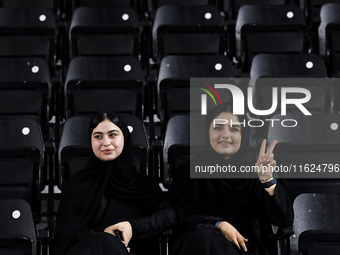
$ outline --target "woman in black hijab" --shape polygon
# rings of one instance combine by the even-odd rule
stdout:
[[[115,113],[98,113],[91,121],[89,131],[93,153],[85,168],[71,177],[62,191],[62,196],[57,217],[54,239],[55,255],[68,255],[89,254],[93,255],[118,254],[153,254],[148,241],[140,241],[145,237],[153,238],[155,234],[176,223],[176,216],[172,204],[157,185],[147,176],[138,173],[133,164],[133,148],[129,131],[120,116]],[[122,240],[118,239],[115,229],[120,232]]]
[[[232,106],[226,105],[213,108],[206,117],[205,130],[205,138],[207,149],[179,168],[174,181],[173,193],[175,206],[179,213],[181,224],[180,236],[173,246],[174,254],[179,255],[195,254],[199,255],[270,254],[269,248],[270,240],[263,240],[263,234],[270,231],[270,224],[282,227],[287,227],[293,225],[293,212],[292,205],[283,188],[273,177],[270,171],[261,171],[257,173],[244,173],[244,178],[231,178],[197,179],[190,178],[190,166],[195,172],[196,166],[232,166],[239,171],[242,166],[257,166],[259,170],[264,170],[268,165],[275,167],[276,163],[273,152],[276,142],[275,140],[266,153],[265,149],[266,141],[263,141],[257,161],[256,162],[253,149],[249,146],[250,142],[249,128],[245,127],[247,121],[241,116],[232,115]],[[227,124],[216,119],[228,120]]]

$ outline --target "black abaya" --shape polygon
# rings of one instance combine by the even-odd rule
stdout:
[[[176,171],[174,179],[173,196],[175,206],[179,214],[181,223],[173,249],[173,255],[188,255],[192,254],[203,255],[269,254],[270,247],[266,247],[270,241],[263,238],[270,228],[270,223],[279,227],[287,227],[293,225],[293,210],[292,205],[282,186],[278,182],[273,196],[269,195],[262,186],[256,173],[248,174],[245,178],[195,179],[190,179],[190,167],[195,170],[195,166],[212,166],[217,164],[221,166],[225,165],[235,166],[237,170],[242,166],[255,166],[255,159],[253,150],[249,145],[249,129],[242,127],[242,138],[240,148],[231,159],[225,159],[215,151],[210,145],[208,130],[213,119],[217,116],[212,111],[207,115],[205,127],[207,131],[205,135],[207,149],[198,155],[189,162],[183,165]],[[215,225],[219,221],[225,221],[229,223],[246,239],[247,253],[240,250],[233,242],[229,241]]]
[[[115,117],[115,124],[122,130],[124,137],[124,147],[122,153],[115,159],[111,161],[101,161],[93,153],[85,168],[71,177],[62,191],[62,196],[58,212],[54,237],[54,255],[70,255],[87,254],[92,255],[119,254],[128,254],[125,247],[116,237],[111,234],[103,232],[109,226],[127,220],[131,225],[133,234],[129,245],[134,253],[138,254],[142,248],[139,242],[140,238],[156,233],[176,223],[176,216],[171,202],[163,193],[157,184],[152,181],[149,177],[138,173],[133,165],[133,154],[131,138],[126,126],[118,114],[112,113]]]

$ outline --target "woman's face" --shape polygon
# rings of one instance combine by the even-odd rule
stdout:
[[[240,149],[241,141],[241,128],[240,124],[234,124],[239,122],[238,117],[228,112],[222,112],[217,116],[213,119],[221,119],[229,121],[225,124],[217,124],[216,122],[214,127],[214,120],[210,126],[209,133],[210,143],[213,149],[218,153],[228,159],[232,158],[235,153]],[[233,125],[230,124],[233,123]]]
[[[100,160],[105,161],[110,161],[116,159],[121,153],[123,149],[124,145],[124,137],[121,129],[109,120],[105,120],[99,123],[97,127],[93,129],[91,137],[91,141],[92,149],[94,153]]]

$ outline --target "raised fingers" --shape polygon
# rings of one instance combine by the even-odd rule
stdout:
[[[277,140],[274,140],[272,144],[270,146],[267,151],[267,154],[271,154],[273,151],[277,143]]]

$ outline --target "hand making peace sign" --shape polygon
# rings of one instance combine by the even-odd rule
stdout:
[[[261,146],[259,154],[258,159],[255,165],[257,166],[257,173],[260,179],[266,179],[272,176],[272,171],[275,167],[276,165],[276,161],[274,160],[274,156],[273,151],[277,142],[275,139],[268,149],[267,154],[265,151],[266,143],[266,139],[264,139]]]

